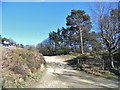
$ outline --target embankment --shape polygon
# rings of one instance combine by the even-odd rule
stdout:
[[[46,63],[42,54],[37,52],[36,50],[30,50],[21,48],[11,47],[6,47],[0,46],[1,54],[0,63],[2,67],[1,68],[1,87],[6,88],[18,88],[25,87],[33,83],[30,82],[33,82],[37,80],[41,77],[42,73],[45,71]]]

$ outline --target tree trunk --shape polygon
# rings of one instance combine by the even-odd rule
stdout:
[[[56,46],[56,42],[54,42],[54,45],[56,51],[57,44]]]
[[[74,43],[74,52],[76,52],[76,40]]]
[[[80,38],[80,42],[81,54],[83,54],[84,53],[83,48],[83,41],[82,36],[82,32],[81,28],[79,28]]]
[[[77,59],[77,68],[79,68],[80,61],[81,60]]]
[[[109,51],[109,58],[111,63],[111,67],[114,68],[115,66],[114,67],[114,62],[111,51]]]
[[[113,57],[111,57],[111,67],[114,68],[115,68],[114,63]]]
[[[105,70],[105,61],[106,60],[102,59],[102,69]]]

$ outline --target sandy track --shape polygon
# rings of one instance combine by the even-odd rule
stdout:
[[[116,80],[117,81],[110,80],[103,78],[91,75],[84,72],[79,72],[72,69],[72,67],[68,66],[64,59],[57,56],[44,56],[45,59],[47,63],[47,69],[46,73],[43,76],[40,82],[38,82],[31,87],[38,88],[118,88],[118,81]]]

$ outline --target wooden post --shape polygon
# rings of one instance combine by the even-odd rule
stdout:
[[[77,68],[79,68],[79,63],[80,65],[79,59],[77,59]]]

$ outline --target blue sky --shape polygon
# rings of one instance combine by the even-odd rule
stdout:
[[[119,2],[119,0],[0,0],[3,2],[99,2],[97,1],[102,2]]]
[[[55,31],[58,29],[56,28],[66,27],[66,19],[67,15],[69,15],[71,10],[74,9],[80,9],[84,10],[87,14],[91,15],[90,9],[90,5],[94,6],[96,4],[94,3],[79,2],[74,3],[68,2],[65,3],[61,2],[57,3],[57,2],[21,2],[17,3],[19,2],[3,2],[2,5],[2,36],[4,37],[11,38],[17,42],[17,43],[21,43],[25,45],[28,44],[36,45],[41,42],[47,38],[50,32]]]

